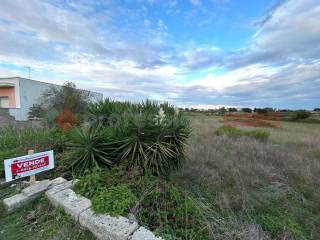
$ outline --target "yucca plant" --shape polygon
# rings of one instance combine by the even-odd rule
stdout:
[[[78,155],[84,155],[83,151],[88,148],[84,146],[94,141],[96,147],[103,149],[104,156],[109,160],[111,155],[114,157],[113,161],[120,161],[130,166],[141,166],[145,171],[149,171],[156,175],[166,175],[171,171],[180,166],[184,158],[184,145],[189,135],[190,131],[189,123],[182,113],[177,113],[173,106],[166,103],[160,104],[156,102],[148,100],[136,104],[127,102],[117,102],[107,99],[94,104],[90,108],[90,113],[92,121],[92,127],[98,131],[107,132],[101,136],[95,131],[93,135],[98,135],[97,140],[89,135],[84,138],[90,138],[90,142],[83,142],[79,146],[82,153]],[[82,167],[84,168],[91,167],[89,163]],[[82,159],[78,161],[84,162]],[[92,151],[92,146],[89,150]]]
[[[107,140],[107,136],[106,132],[101,125],[90,125],[92,126],[82,127],[83,128],[78,127],[72,130],[70,137],[71,140],[67,146],[71,153],[71,159],[74,162],[71,164],[73,172],[76,176],[82,174],[86,171],[91,170],[98,168],[102,166],[110,166],[114,163],[115,157],[113,154],[114,152],[114,148],[112,144]]]
[[[116,133],[117,139],[117,153],[121,161],[128,160],[129,165],[140,165],[143,169],[148,170],[157,175],[166,175],[171,171],[179,167],[184,159],[184,146],[190,133],[189,121],[181,114],[173,115],[164,115],[164,118],[160,122],[157,116],[148,113],[127,113],[125,118],[121,118],[122,120],[118,121],[116,125],[112,126]]]

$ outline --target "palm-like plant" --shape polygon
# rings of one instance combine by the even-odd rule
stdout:
[[[102,125],[93,125],[89,127],[75,128],[71,133],[71,140],[67,146],[70,151],[71,151],[73,160],[72,166],[73,172],[77,174],[82,174],[87,170],[99,168],[101,165],[110,166],[114,163],[115,156],[113,154],[114,150],[113,145],[108,142],[105,137],[105,132],[101,126]]]
[[[114,128],[118,136],[117,145],[117,150],[118,156],[121,161],[128,160],[128,164],[141,166],[143,169],[148,170],[157,175],[166,175],[172,170],[180,166],[184,158],[184,146],[190,133],[190,129],[188,121],[181,115],[167,115],[164,120],[160,122],[155,119],[154,115],[150,115],[149,113],[142,113],[140,114],[135,114],[127,115],[122,122],[117,124]]]
[[[159,104],[156,102],[148,100],[137,104],[126,102],[117,102],[107,99],[91,106],[90,113],[93,125],[87,130],[76,129],[71,147],[76,154],[77,160],[74,165],[80,168],[80,172],[97,166],[101,164],[109,165],[117,161],[125,162],[129,165],[137,165],[157,175],[167,175],[171,170],[175,169],[180,165],[184,158],[184,146],[190,133],[189,123],[182,113],[177,113],[173,107],[168,104]]]

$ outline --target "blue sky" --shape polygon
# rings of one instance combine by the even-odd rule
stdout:
[[[169,101],[177,105],[198,107],[233,106],[293,108],[314,108],[320,106],[320,2],[316,0],[176,0],[30,0],[1,0],[0,9],[0,77],[15,76],[28,77],[27,65],[31,67],[31,78],[38,80],[59,84],[68,81],[73,81],[80,87],[102,92],[105,96],[123,100],[138,100],[148,98],[164,101]]]

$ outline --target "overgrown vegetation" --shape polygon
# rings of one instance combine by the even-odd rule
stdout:
[[[311,115],[312,114],[308,111],[304,110],[299,110],[291,112],[289,116],[291,120],[295,121],[309,118]]]
[[[107,213],[113,216],[134,216],[140,224],[152,230],[158,235],[167,240],[216,239],[280,239],[320,239],[320,194],[319,129],[317,125],[300,123],[307,120],[305,113],[297,111],[295,121],[281,123],[280,128],[261,129],[242,127],[222,126],[221,118],[197,116],[192,118],[192,134],[190,139],[191,127],[186,116],[169,105],[147,101],[135,104],[127,102],[118,102],[108,99],[94,104],[89,104],[79,117],[82,121],[75,127],[71,126],[68,132],[57,128],[31,129],[0,129],[0,160],[24,154],[31,148],[40,151],[55,149],[56,165],[55,174],[68,178],[81,177],[74,189],[77,193],[91,199],[93,209],[98,213]],[[49,208],[46,212],[43,206],[47,203],[42,200],[27,208],[27,212],[21,211],[12,216],[6,215],[0,216],[0,226],[5,221],[17,222],[17,226],[10,226],[3,231],[15,236],[13,228],[28,225],[23,219],[32,211],[36,211],[36,227],[31,227],[30,234],[41,229],[49,229],[45,239],[51,239],[53,235],[61,236],[62,232],[72,230],[69,239],[75,239],[74,233],[83,239],[91,239],[92,236],[80,231],[76,225],[60,212]],[[273,109],[255,109],[256,113],[265,114]],[[10,196],[12,189],[5,189],[0,197]],[[222,107],[221,111],[236,112],[234,108],[226,109]],[[66,227],[62,227],[56,223],[61,221]],[[251,109],[241,109],[249,113]]]
[[[1,162],[0,167],[0,177],[4,177],[3,164],[3,160],[23,155],[26,155],[29,149],[33,149],[37,152],[49,150],[55,150],[56,154],[62,152],[64,147],[65,141],[65,136],[61,130],[57,128],[47,129],[39,129],[27,128],[23,129],[17,128],[0,128],[0,158]]]
[[[211,133],[216,129],[220,129],[221,123],[218,118],[199,117],[192,117],[192,124],[193,133],[188,144],[187,153],[188,159],[181,169],[175,175],[173,180],[193,194],[198,205],[204,214],[209,229],[210,239],[311,239],[320,239],[320,217],[319,204],[320,198],[318,174],[320,170],[320,161],[316,158],[319,147],[320,128],[315,124],[307,124],[291,122],[282,122],[280,128],[267,129],[271,133],[267,141],[257,141],[251,138],[235,137],[229,137],[226,133],[219,136]],[[231,129],[232,134],[238,130]],[[238,128],[245,131],[246,128]]]
[[[194,201],[188,194],[184,193],[170,182],[152,175],[143,173],[142,169],[136,168],[131,168],[127,169],[125,166],[118,166],[108,170],[99,170],[85,176],[76,184],[75,189],[77,193],[85,195],[92,199],[92,205],[94,210],[99,213],[107,213],[115,216],[133,214],[137,219],[140,224],[147,227],[166,239],[208,239],[208,231],[203,214]]]
[[[85,117],[88,110],[89,105],[91,102],[93,97],[92,94],[88,91],[77,89],[75,84],[71,82],[65,82],[61,87],[53,86],[48,89],[42,96],[39,100],[39,104],[37,104],[31,107],[28,114],[30,118],[38,118],[42,119],[45,126],[51,127],[55,125],[54,120],[58,117],[62,115],[65,110],[69,111],[76,115],[71,117],[73,121],[75,117],[83,120]]]
[[[74,222],[72,218],[65,214],[63,210],[52,207],[44,198],[40,198],[13,213],[7,213],[0,202],[0,239],[13,240],[28,240],[32,239],[39,240],[45,239],[50,240],[62,239],[77,240],[94,240],[95,238],[91,233],[82,229],[78,224]],[[0,196],[2,191],[0,188]]]
[[[260,129],[249,130],[245,130],[231,126],[228,126],[224,125],[215,130],[215,134],[219,136],[224,135],[230,136],[233,137],[240,137],[245,136],[254,138],[258,140],[265,141],[269,138],[270,134],[268,131]]]
[[[74,130],[75,134],[71,134],[71,141],[69,145],[70,151],[74,152],[73,158],[69,160],[75,159],[74,165],[79,170],[76,174],[81,174],[87,169],[101,165],[112,165],[120,162],[124,162],[129,166],[139,166],[145,171],[149,171],[159,176],[165,176],[179,167],[184,159],[184,146],[190,132],[188,122],[182,113],[175,111],[175,109],[167,104],[159,104],[150,101],[146,101],[139,104],[116,102],[106,99],[105,101],[94,104],[90,107],[91,121],[90,126],[83,126]]]

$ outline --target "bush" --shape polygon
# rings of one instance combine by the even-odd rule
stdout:
[[[191,198],[186,195],[181,193],[178,188],[174,187],[173,185],[150,174],[144,174],[141,168],[127,168],[123,165],[119,165],[105,171],[97,171],[82,177],[75,187],[76,192],[82,195],[87,195],[92,201],[93,210],[100,213],[107,213],[115,216],[124,215],[130,212],[136,216],[139,223],[149,228],[158,234],[169,239],[208,239],[208,234],[204,219],[204,217]]]
[[[117,161],[125,162],[130,166],[139,166],[146,171],[150,171],[156,175],[167,175],[171,171],[178,168],[184,159],[184,146],[190,133],[189,123],[185,116],[181,112],[177,112],[173,107],[167,104],[159,104],[148,100],[138,104],[134,104],[126,102],[115,102],[107,99],[91,106],[89,110],[93,124],[98,125],[102,125],[106,132],[104,141],[110,144],[110,153],[115,154]]]
[[[294,121],[299,120],[306,119],[310,117],[311,115],[312,114],[308,111],[304,110],[296,110],[298,111],[291,112],[289,116],[290,116],[290,119]]]
[[[28,149],[34,149],[36,152],[49,150],[53,149],[59,152],[64,148],[65,137],[64,133],[60,130],[55,128],[51,129],[44,128],[42,129],[24,128],[26,129],[14,128],[2,128],[0,131],[0,150],[18,149],[26,153]]]
[[[219,136],[224,135],[225,135],[233,137],[237,137],[246,136],[254,138],[261,141],[265,141],[269,138],[270,134],[268,131],[259,129],[251,130],[243,130],[235,127],[223,125],[224,126],[219,127],[215,132],[215,134]]]
[[[243,136],[243,132],[242,130],[231,126],[224,125],[220,127],[215,131],[215,134],[219,136],[224,135],[232,136],[234,137],[238,137]]]
[[[11,158],[16,157],[23,154],[22,150],[18,148],[13,148],[15,149],[1,150],[0,153],[0,178],[4,177],[5,176],[4,167],[4,160]]]
[[[142,197],[142,199],[136,214],[138,219],[141,224],[156,232],[159,235],[164,237],[170,235],[174,239],[208,239],[208,231],[204,219],[204,217],[191,198],[186,195],[181,193],[178,189],[171,184],[157,179],[151,191],[147,191]]]
[[[83,196],[91,199],[92,198],[101,191],[102,191],[105,186],[104,184],[105,182],[104,176],[104,172],[99,169],[96,169],[91,173],[86,172],[84,176],[80,178],[80,181],[75,184],[74,188],[75,192]]]
[[[102,191],[98,194],[93,196],[92,199],[92,207],[95,212],[102,213],[107,213],[111,215],[112,216],[122,216],[128,213],[130,208],[136,204],[137,200],[136,196],[133,194],[129,187],[128,187],[124,185],[117,185],[119,186],[114,186],[109,188]]]
[[[23,155],[26,155],[29,149],[33,149],[37,152],[45,151],[50,150],[55,150],[56,153],[62,152],[64,148],[65,137],[62,131],[58,129],[39,129],[27,128],[23,129],[17,128],[1,128],[0,131],[0,177],[4,176],[3,164],[3,160],[16,157]]]
[[[82,175],[86,171],[91,171],[96,168],[98,168],[102,165],[111,166],[114,160],[112,154],[111,154],[114,150],[105,138],[103,128],[99,125],[92,125],[92,126],[73,129],[70,134],[71,139],[67,146],[68,150],[71,151],[70,157],[72,161],[71,167],[75,175]]]
[[[266,141],[269,137],[270,136],[270,132],[263,130],[259,129],[255,129],[257,130],[254,130],[246,132],[246,135],[262,141]]]

